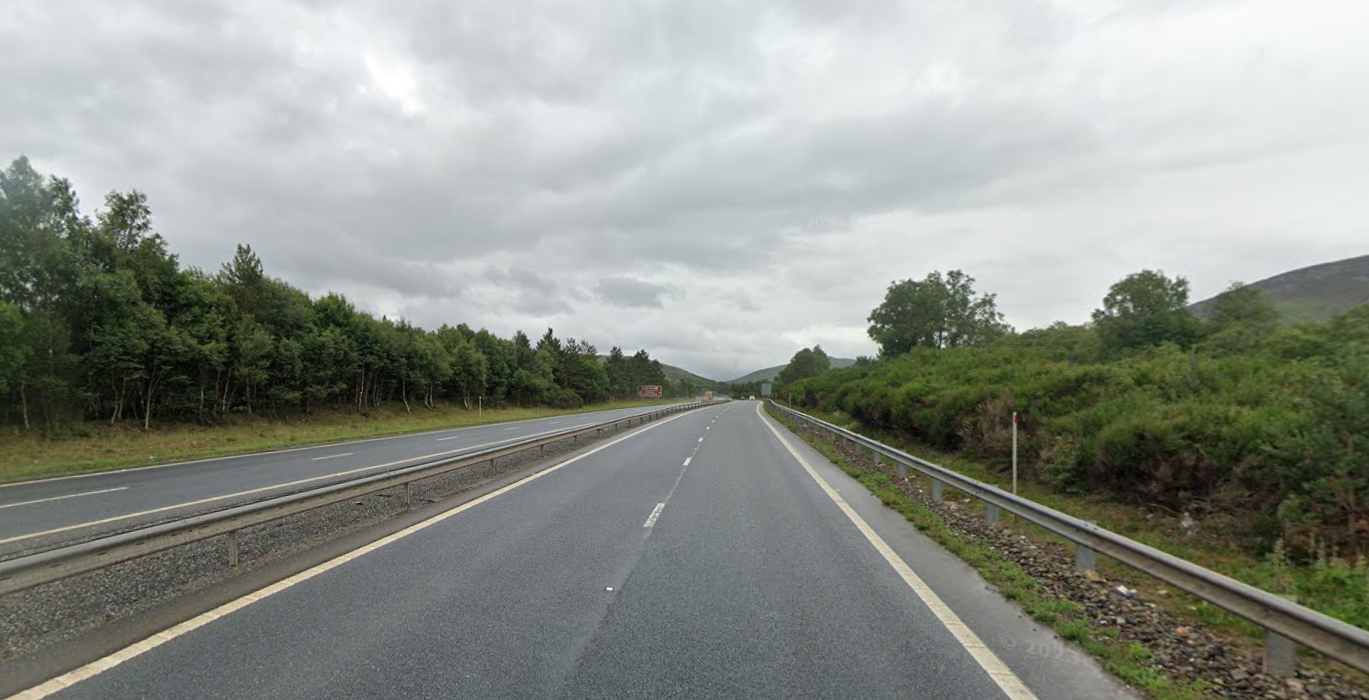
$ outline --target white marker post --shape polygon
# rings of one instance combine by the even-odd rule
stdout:
[[[478,421],[483,420],[483,395],[478,395]]]
[[[1018,489],[1018,450],[1017,446],[1018,442],[1017,437],[1018,415],[1015,411],[1012,414],[1012,490],[1014,495],[1017,495]]]

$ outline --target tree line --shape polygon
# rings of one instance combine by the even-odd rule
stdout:
[[[1217,297],[1205,319],[1190,313],[1188,281],[1146,269],[1114,283],[1089,322],[1016,332],[1003,323],[992,295],[975,293],[972,279],[959,272],[892,284],[884,301],[870,315],[870,337],[880,345],[879,358],[849,368],[816,373],[778,388],[809,408],[845,414],[878,429],[942,449],[964,452],[1005,468],[1011,461],[1011,413],[1021,416],[1020,452],[1024,476],[1062,491],[1088,491],[1176,513],[1186,511],[1266,552],[1281,547],[1304,556],[1353,558],[1369,553],[1369,466],[1363,447],[1369,431],[1369,304],[1323,322],[1288,325],[1258,289],[1237,283]]]
[[[508,339],[461,324],[431,330],[361,311],[339,293],[313,297],[284,281],[267,275],[257,254],[244,244],[216,273],[183,267],[154,228],[147,196],[135,190],[109,193],[93,218],[83,214],[70,181],[40,173],[22,156],[0,174],[0,422],[47,431],[84,420],[135,421],[147,428],[155,420],[213,423],[233,414],[280,415],[342,407],[364,414],[385,404],[434,407],[439,401],[569,407],[635,396],[638,385],[662,385],[669,396],[688,388],[667,383],[661,364],[642,349],[629,356],[616,346],[603,358],[587,340],[559,339],[550,328],[535,343],[521,330]]]

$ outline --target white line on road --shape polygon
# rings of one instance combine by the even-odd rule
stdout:
[[[531,438],[543,436],[558,432],[561,429],[555,429],[524,436],[521,437]],[[459,439],[467,436],[461,435],[450,437],[440,438],[436,441],[447,441],[455,439]],[[477,446],[477,447],[493,445],[508,439]]]
[[[692,459],[692,456],[685,460],[682,466],[687,467],[690,463]]]
[[[756,412],[785,449],[789,452],[875,548],[879,553],[989,676],[1011,700],[1038,700],[1034,694],[999,658],[941,599],[839,494],[780,433],[771,419],[762,412],[762,405],[758,403]]]
[[[699,443],[702,443],[704,439],[703,437],[700,437],[698,440]]]
[[[623,441],[633,438],[685,415],[679,414],[627,434],[603,445],[536,473],[350,552],[204,613],[86,665],[12,696],[8,700],[41,700],[77,683],[88,679],[156,648],[174,639],[257,602],[445,520]]]
[[[507,439],[471,446],[464,446],[450,450],[381,464],[363,467],[227,494],[174,504],[153,509],[26,534],[0,539],[0,545],[111,523],[163,512],[220,501],[241,496],[246,496],[333,478],[459,453],[507,443]],[[547,431],[547,433],[524,436],[529,438],[558,431]]]
[[[318,461],[327,460],[340,457],[350,456],[354,454],[350,452],[348,453],[344,453],[313,458],[311,458],[311,461]]]
[[[57,496],[1,505],[0,509],[36,504],[53,501],[120,491],[130,488],[126,486],[93,491]]]
[[[36,483],[78,479],[181,466],[297,452],[343,446],[352,446],[357,444],[420,437],[427,435],[457,431],[472,431],[486,426],[479,425],[457,428],[447,428],[381,437],[351,440],[300,447],[261,451],[161,464],[125,468],[112,470],[43,478],[0,484],[0,489],[6,489],[27,486]],[[621,413],[620,411],[599,411],[592,414],[611,415]],[[530,424],[544,419],[529,419],[517,422]],[[464,438],[463,434],[440,440]]]
[[[645,528],[650,528],[654,525],[666,504],[664,503],[658,503],[648,517],[643,526]]]

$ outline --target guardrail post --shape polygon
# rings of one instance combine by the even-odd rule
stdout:
[[[1296,643],[1290,639],[1266,628],[1264,650],[1263,669],[1266,674],[1279,678],[1288,678],[1294,676],[1296,665]],[[1284,598],[1296,603],[1296,597],[1289,595],[1280,595]]]
[[[990,503],[985,503],[985,517],[986,523],[993,525],[999,523],[999,507]]]
[[[907,468],[905,464],[901,462],[897,462],[898,474],[899,478],[907,478]]]
[[[406,510],[411,509],[412,505],[412,482],[405,482],[404,487],[404,501]]]
[[[1271,676],[1282,678],[1292,677],[1295,673],[1296,657],[1296,647],[1293,641],[1270,630],[1266,630],[1263,665],[1264,672]]]
[[[230,568],[237,568],[239,565],[239,546],[238,542],[237,531],[235,530],[227,533],[228,552],[229,564]]]
[[[1082,545],[1075,545],[1075,570],[1081,573],[1096,570],[1096,553],[1092,548]]]
[[[932,480],[932,500],[939,502],[943,500],[943,482],[934,478]]]

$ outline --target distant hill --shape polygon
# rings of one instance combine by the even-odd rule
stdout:
[[[767,381],[772,380],[788,365],[785,364],[755,371],[723,383],[725,384],[740,383],[744,383],[756,381]],[[830,360],[830,365],[832,369],[838,369],[850,366],[856,363],[854,359],[831,357]]]
[[[715,391],[721,388],[722,383],[715,380],[709,379],[680,368],[662,363],[662,369],[668,381],[677,382],[686,379],[692,382],[702,390],[707,391],[711,390]]]
[[[717,391],[722,387],[722,383],[715,380],[706,378],[675,366],[661,363],[662,370],[667,380],[671,382],[678,382],[682,380],[689,380],[699,387],[701,391]],[[598,359],[600,363],[606,362],[608,358],[606,355],[599,355]]]
[[[1283,273],[1251,284],[1255,288],[1261,289],[1280,312],[1285,321],[1302,322],[1322,320],[1338,314],[1358,305],[1369,303],[1369,255],[1311,266]],[[1209,312],[1214,299],[1206,299],[1190,306],[1191,311],[1202,318]]]

